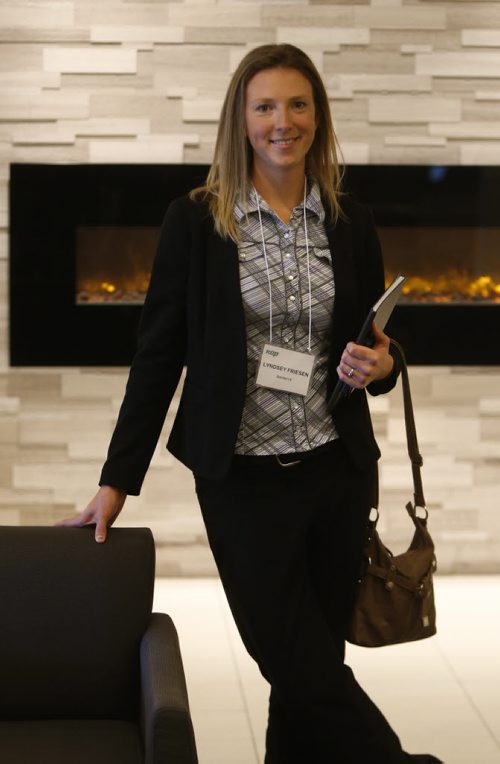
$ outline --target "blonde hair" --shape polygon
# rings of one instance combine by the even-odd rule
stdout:
[[[225,238],[230,238],[237,242],[239,238],[238,227],[234,217],[234,207],[237,200],[245,197],[249,189],[253,154],[245,129],[245,107],[246,89],[249,82],[259,71],[279,67],[295,69],[308,79],[312,88],[318,125],[313,143],[306,157],[306,171],[319,185],[328,218],[334,223],[341,213],[339,199],[340,195],[341,173],[337,152],[337,139],[334,131],[327,94],[321,78],[313,62],[301,49],[289,44],[273,44],[260,46],[250,51],[241,61],[230,82],[222,108],[216,141],[213,161],[204,185],[192,190],[190,194],[192,199],[202,198],[208,201],[216,231]]]

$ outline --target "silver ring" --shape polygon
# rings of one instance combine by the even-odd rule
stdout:
[[[354,368],[351,368],[351,369],[347,374],[348,377],[352,377],[354,373]]]

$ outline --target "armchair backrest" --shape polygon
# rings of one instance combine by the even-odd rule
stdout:
[[[0,719],[81,718],[136,719],[139,712],[139,645],[151,614],[154,587],[155,557],[153,537],[149,529],[111,529],[105,544],[95,543],[93,529],[42,527],[0,527]]]

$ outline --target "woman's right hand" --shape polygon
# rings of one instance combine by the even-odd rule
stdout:
[[[57,522],[55,525],[69,527],[81,527],[95,523],[95,540],[99,543],[105,543],[107,532],[107,528],[111,526],[121,511],[127,497],[127,493],[124,490],[109,486],[101,486],[97,493],[85,509],[79,515]]]

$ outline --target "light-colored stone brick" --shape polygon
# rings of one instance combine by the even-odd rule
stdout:
[[[126,371],[118,371],[115,373],[109,373],[104,370],[101,372],[97,370],[88,371],[72,370],[67,370],[62,373],[61,380],[61,396],[63,400],[69,400],[73,399],[79,401],[83,400],[104,399],[114,396],[122,397],[125,391]]]
[[[340,27],[332,29],[328,29],[311,27],[277,27],[277,43],[288,43],[301,46],[305,48],[312,46],[316,47],[320,47],[325,50],[338,49],[342,45],[368,45],[370,40],[369,29]]]
[[[419,146],[427,146],[442,147],[446,145],[446,137],[434,137],[422,135],[387,135],[384,140],[385,144],[388,146],[404,146],[408,147]]]
[[[474,93],[476,100],[491,101],[500,101],[500,90],[479,90]]]
[[[20,399],[16,397],[0,397],[0,414],[15,414],[19,412],[20,404]]]
[[[8,238],[6,232],[0,231],[0,261],[6,261],[8,253]]]
[[[461,116],[461,102],[458,98],[443,99],[432,96],[416,95],[412,97],[402,96],[390,96],[370,97],[369,102],[369,118],[371,122],[400,123],[427,123],[431,121],[438,122],[445,122],[458,121]]]
[[[500,397],[484,397],[479,400],[479,412],[483,414],[496,414],[500,415]]]
[[[419,54],[415,55],[415,72],[420,75],[430,75],[436,77],[462,77],[467,78],[474,77],[497,78],[500,70],[500,52],[468,52],[454,52]]]
[[[29,89],[34,89],[34,92],[39,92],[43,89],[59,89],[61,85],[61,74],[56,72],[30,71],[22,71],[16,70],[0,72],[0,88],[2,92],[13,90],[15,91]]]
[[[57,2],[57,0],[37,0],[36,6],[26,0],[22,1],[2,0],[0,7],[0,27],[23,28],[29,28],[33,26],[36,18],[36,25],[40,27],[71,27],[74,23],[74,2]]]
[[[55,90],[42,92],[36,89],[20,90],[15,92],[7,91],[0,101],[0,120],[21,121],[38,121],[64,119],[86,119],[89,115],[89,104],[90,96],[85,93],[64,92]]]
[[[217,122],[219,121],[222,104],[222,100],[209,100],[196,98],[194,99],[183,99],[182,117],[185,122]]]
[[[382,91],[406,93],[417,92],[432,92],[432,81],[430,77],[425,76],[421,77],[410,75],[374,75],[366,73],[367,74],[349,75],[339,75],[339,82],[341,87],[356,92],[378,92]]]
[[[347,6],[330,2],[320,5],[305,3],[294,4],[283,2],[272,4],[262,4],[262,24],[267,27],[275,28],[292,26],[297,27],[311,27],[333,29],[341,27],[354,27],[354,9]]]
[[[246,2],[236,3],[229,3],[219,2],[214,5],[208,5],[204,3],[171,3],[169,7],[169,20],[171,24],[181,27],[185,26],[212,27],[218,28],[223,27],[256,27],[260,26],[261,17],[259,4]]]
[[[99,0],[75,0],[75,24],[89,27],[109,25],[118,26],[132,25],[143,26],[161,26],[170,23],[169,4],[162,2],[122,2],[118,0],[110,0],[104,4]]]
[[[36,145],[47,144],[74,144],[76,139],[75,133],[68,129],[57,124],[48,126],[37,124],[25,124],[12,130],[12,143],[15,145],[32,144]]]
[[[429,131],[431,135],[451,138],[472,139],[477,139],[481,138],[488,139],[500,139],[500,122],[467,122],[463,121],[459,123],[453,123],[429,124]]]
[[[412,55],[418,53],[431,53],[433,49],[432,45],[426,44],[419,44],[403,43],[400,48],[402,54],[407,55]]]
[[[91,73],[95,74],[106,73],[135,73],[137,69],[137,55],[134,49],[117,49],[113,47],[107,48],[97,46],[93,48],[46,48],[43,53],[43,69],[48,72],[71,73]]]
[[[91,141],[89,145],[89,158],[92,163],[116,163],[120,164],[135,163],[146,164],[183,163],[183,140],[173,140],[167,136],[162,142],[130,141]]]
[[[184,42],[184,28],[172,26],[147,26],[128,25],[126,26],[100,26],[92,27],[90,31],[90,39],[92,43],[121,43],[125,42],[138,43],[180,43]]]
[[[395,29],[399,30],[410,29],[424,30],[429,29],[446,29],[446,10],[437,4],[429,4],[425,3],[420,7],[415,5],[400,7],[355,7],[355,21],[357,25],[365,25],[372,29]]]
[[[122,136],[135,137],[141,135],[145,135],[151,132],[151,122],[149,118],[132,119],[125,117],[123,118],[93,118],[77,121],[65,120],[64,126],[74,132],[76,136],[100,137],[103,136]]]
[[[346,164],[366,164],[370,162],[370,147],[368,143],[359,143],[347,141],[340,141],[340,148],[343,160]]]
[[[471,142],[462,145],[460,148],[460,163],[464,165],[500,165],[500,146],[493,143],[481,143]]]
[[[465,46],[482,47],[480,46],[499,48],[500,46],[500,29],[464,29],[461,34],[462,44]]]

